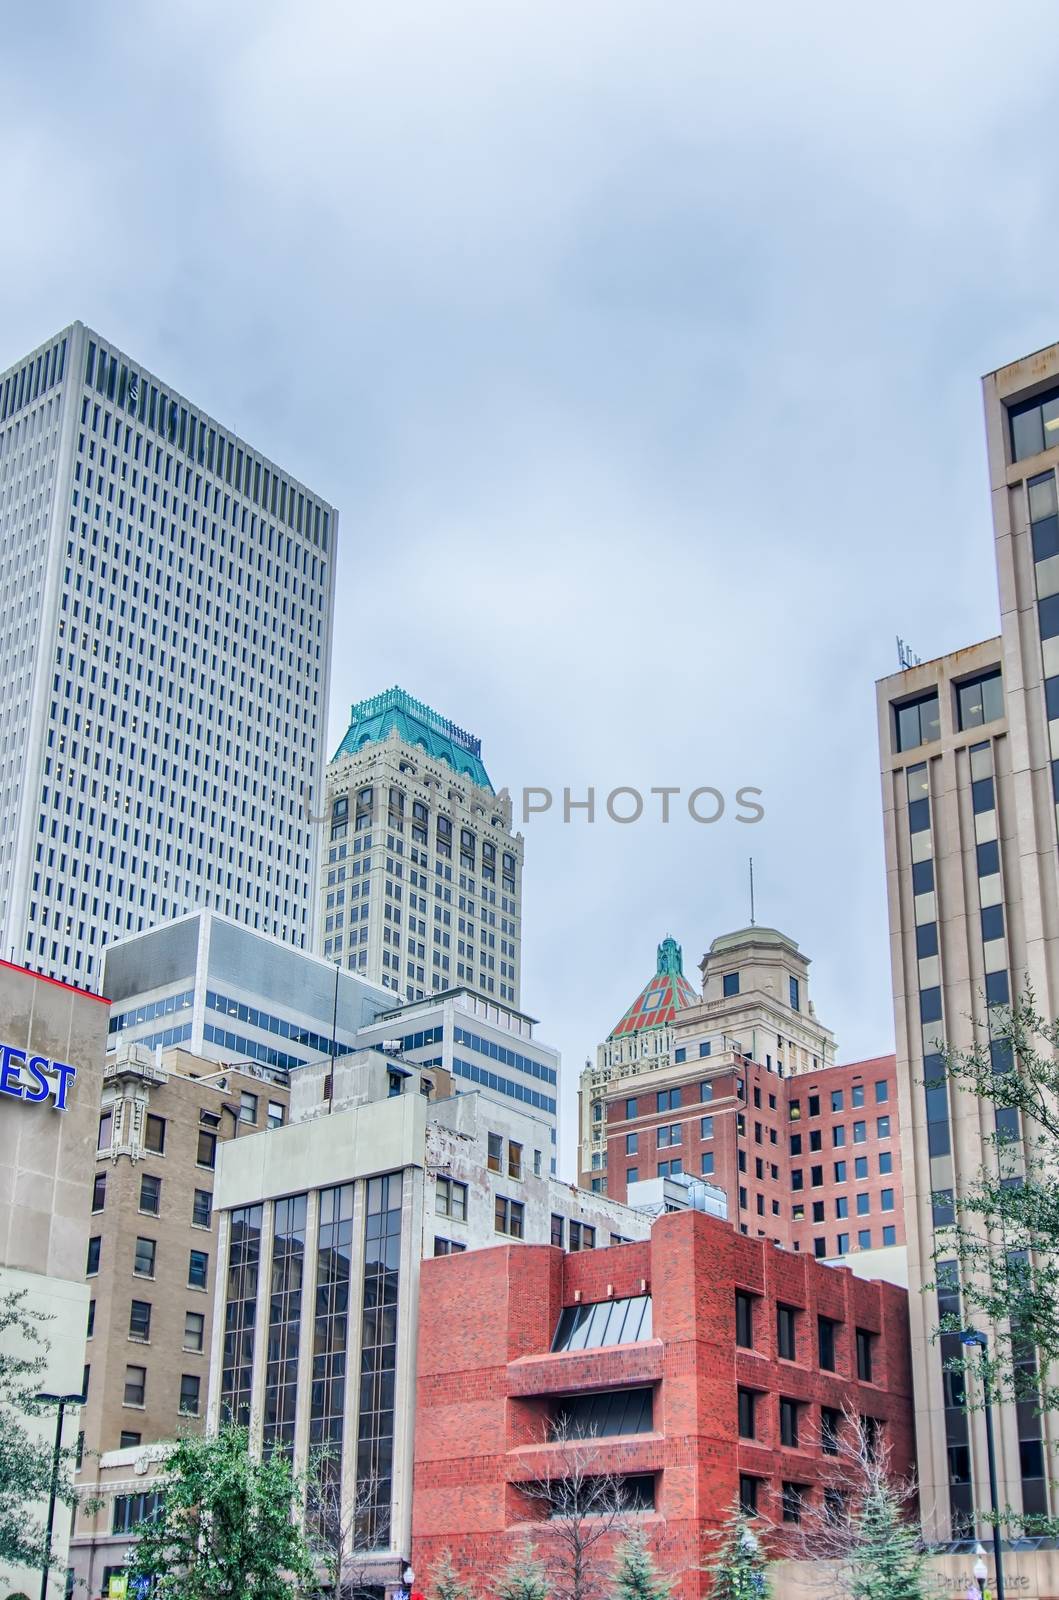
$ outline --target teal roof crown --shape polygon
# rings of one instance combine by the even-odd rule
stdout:
[[[333,759],[354,753],[368,744],[382,742],[395,732],[408,746],[421,748],[428,756],[445,761],[456,772],[467,777],[477,786],[493,793],[493,786],[481,760],[481,741],[395,685],[386,691],[351,706],[350,725]]]
[[[682,948],[671,936],[667,936],[657,948],[657,974],[676,977],[683,976]]]

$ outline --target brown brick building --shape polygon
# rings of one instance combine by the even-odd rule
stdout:
[[[658,1218],[649,1241],[574,1256],[546,1247],[503,1248],[426,1262],[421,1275],[413,1518],[413,1566],[425,1575],[443,1549],[449,1549],[461,1574],[481,1580],[504,1562],[522,1535],[547,1539],[547,1522],[518,1486],[561,1471],[562,1450],[552,1436],[560,1418],[573,1434],[591,1425],[594,1470],[622,1475],[650,1530],[664,1534],[664,1560],[684,1600],[698,1600],[709,1584],[701,1569],[725,1515],[736,1501],[781,1528],[823,1497],[835,1468],[829,1440],[845,1406],[877,1422],[899,1473],[909,1470],[914,1453],[906,1293],[741,1235],[720,1220],[686,1211]],[[471,1324],[464,1314],[468,1303],[483,1309]]]
[[[71,1562],[92,1596],[105,1592],[104,1569],[121,1566],[126,1544],[114,1544],[142,1514],[144,1447],[205,1425],[217,1248],[212,1192],[220,1144],[285,1122],[289,1095],[286,1086],[254,1068],[222,1068],[178,1048],[159,1053],[133,1043],[106,1057],[86,1266],[90,1296],[85,1370],[87,1399],[82,1415],[82,1461],[78,1481],[89,1494],[100,1480],[104,1454],[109,1495],[97,1510],[80,1513],[71,1546]]]

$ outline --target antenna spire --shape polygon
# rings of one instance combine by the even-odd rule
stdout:
[[[755,927],[755,910],[754,879],[753,860],[751,856],[749,859],[749,879],[750,901],[750,923],[751,927]]]

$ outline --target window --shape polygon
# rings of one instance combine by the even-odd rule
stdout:
[[[510,1179],[521,1180],[522,1176],[522,1166],[523,1148],[522,1144],[509,1139],[508,1146],[508,1169],[507,1174]]]
[[[88,1245],[86,1269],[86,1275],[93,1275],[98,1273],[100,1265],[101,1245],[101,1236],[94,1236],[89,1239]]]
[[[702,1175],[707,1176],[713,1175],[715,1170],[715,1159],[713,1151],[702,1153],[700,1165]]]
[[[894,1225],[890,1224],[883,1227],[883,1247],[894,1246],[896,1243],[896,1229]]]
[[[584,1438],[616,1436],[651,1432],[653,1424],[653,1392],[649,1387],[575,1396],[558,1401],[551,1420],[551,1434],[557,1438]]]
[[[825,1203],[822,1201],[814,1201],[812,1205],[812,1221],[819,1224],[825,1220]]]
[[[784,1482],[782,1486],[782,1516],[784,1522],[797,1524],[801,1522],[803,1504],[804,1486],[796,1483]]]
[[[1004,713],[1001,671],[997,669],[957,686],[956,692],[959,726],[961,730],[975,728],[1002,717]]]
[[[759,1479],[750,1475],[740,1474],[739,1481],[739,1507],[743,1515],[752,1516],[757,1514]]]
[[[1016,462],[1040,453],[1059,444],[1059,389],[1053,389],[1008,408],[1011,442],[1012,459]]]
[[[638,1167],[628,1167],[626,1174],[626,1180],[627,1186],[639,1182]]]
[[[844,1094],[842,1090],[832,1090],[830,1097],[831,1110],[834,1112],[841,1112],[844,1108]]]
[[[857,1327],[856,1332],[856,1347],[857,1369],[858,1378],[863,1381],[872,1382],[873,1364],[873,1333]]]
[[[180,1385],[179,1412],[183,1415],[198,1415],[200,1410],[200,1396],[201,1380],[198,1375],[182,1374]]]
[[[885,1212],[894,1210],[894,1193],[893,1189],[888,1188],[881,1191],[881,1209]]]
[[[434,1257],[462,1253],[466,1252],[466,1245],[461,1242],[456,1242],[440,1236],[434,1236]]]
[[[625,1116],[628,1121],[637,1117],[637,1101],[634,1097],[626,1100],[625,1105]]]
[[[940,738],[939,694],[935,691],[894,708],[895,714],[896,748],[898,752],[903,752]]]
[[[269,1100],[267,1108],[267,1129],[273,1130],[283,1126],[285,1122],[285,1108],[282,1102]]]
[[[193,1225],[206,1228],[211,1227],[212,1207],[212,1195],[210,1191],[195,1189],[193,1197],[193,1208],[192,1221]]]
[[[683,1171],[683,1164],[681,1158],[676,1158],[669,1161],[660,1161],[658,1164],[657,1175],[661,1177],[666,1177],[680,1175]]]
[[[799,1099],[792,1099],[789,1103],[788,1115],[790,1120],[799,1120],[801,1117],[801,1103]]]
[[[798,1133],[789,1136],[790,1155],[801,1155],[803,1147],[802,1135]]]
[[[217,1138],[215,1134],[201,1129],[198,1134],[197,1155],[197,1165],[214,1170],[216,1162],[216,1152]]]
[[[791,1008],[797,1012],[800,1008],[800,991],[799,980],[795,977],[789,976],[789,997]]]
[[[845,1160],[839,1160],[834,1163],[834,1181],[841,1183],[845,1182],[847,1177],[847,1164]]]
[[[667,1090],[658,1091],[656,1098],[656,1108],[658,1112],[664,1112],[673,1109],[678,1109],[680,1105],[680,1090],[678,1086]]]
[[[137,1431],[125,1430],[121,1430],[119,1438],[119,1448],[123,1449],[139,1447],[142,1441],[142,1433]],[[119,1571],[123,1569],[113,1569]]]
[[[465,1222],[467,1210],[467,1184],[448,1178],[440,1177],[436,1179],[435,1202],[436,1214]]]
[[[113,1131],[113,1114],[110,1110],[101,1114],[99,1119],[97,1141],[97,1150],[102,1151],[108,1150],[112,1147]]]
[[[743,1291],[737,1290],[735,1296],[736,1324],[736,1344],[743,1348],[754,1349],[753,1329],[755,1297]]]
[[[674,1063],[681,1064],[686,1061],[686,1047],[681,1046],[674,1049]]]
[[[823,1453],[833,1455],[838,1453],[839,1432],[843,1415],[838,1409],[827,1407],[821,1407],[821,1446]]]
[[[712,1139],[714,1135],[714,1120],[711,1115],[700,1118],[700,1136],[703,1140]]]
[[[565,1218],[559,1214],[552,1214],[550,1240],[553,1247],[564,1248],[565,1240]]]
[[[123,1404],[131,1406],[143,1407],[145,1403],[146,1369],[141,1366],[127,1365],[125,1379]]]
[[[204,1313],[187,1311],[185,1315],[183,1346],[185,1350],[196,1352],[202,1352],[204,1345],[204,1328],[205,1318]]]
[[[757,1393],[749,1389],[741,1387],[737,1391],[737,1401],[738,1433],[741,1438],[752,1439],[756,1438],[755,1416]]]
[[[798,1401],[781,1396],[780,1401],[780,1439],[783,1446],[797,1449],[798,1443]]]
[[[808,1098],[808,1115],[811,1117],[816,1117],[820,1115],[820,1098],[819,1094],[810,1094]]]
[[[834,1149],[844,1147],[845,1143],[845,1127],[840,1124],[832,1127],[832,1141]]]
[[[818,1364],[822,1370],[836,1371],[836,1331],[838,1324],[831,1318],[818,1316]]]
[[[596,1231],[594,1226],[571,1220],[569,1224],[569,1248],[571,1252],[595,1248],[596,1238]]]
[[[255,1093],[243,1090],[240,1097],[239,1121],[253,1125],[257,1123],[259,1097]]]
[[[657,1148],[666,1148],[680,1144],[682,1136],[680,1123],[657,1127]]]
[[[780,1303],[777,1307],[777,1352],[780,1358],[791,1360],[796,1359],[796,1312],[794,1308]]]
[[[862,1121],[855,1121],[853,1125],[853,1143],[859,1143],[866,1142],[866,1122]]]
[[[810,1179],[812,1187],[819,1187],[823,1185],[823,1169],[822,1165],[813,1165],[810,1170]]]
[[[712,1082],[706,1081],[701,1081],[699,1087],[699,1096],[700,1102],[710,1102],[714,1097],[714,1087]]]
[[[207,1252],[196,1250],[191,1250],[189,1255],[188,1286],[201,1289],[207,1288],[209,1256]]]
[[[104,1209],[107,1177],[106,1172],[98,1172],[94,1178],[92,1204],[91,1209],[94,1214]]]
[[[495,1203],[495,1231],[518,1239],[523,1238],[524,1204],[497,1195]]]
[[[835,1203],[835,1215],[836,1219],[841,1220],[848,1218],[848,1198],[843,1195],[836,1197]]]
[[[149,1113],[146,1118],[144,1143],[147,1150],[156,1154],[164,1153],[166,1125],[165,1118]]]
[[[840,1232],[837,1236],[836,1243],[836,1255],[843,1256],[849,1252],[849,1233]]]
[[[94,1334],[94,1324],[96,1305],[94,1298],[89,1301],[86,1330],[86,1338],[92,1338]]]
[[[142,1522],[153,1519],[161,1506],[161,1493],[156,1491],[124,1495],[115,1495],[113,1505],[113,1532],[117,1534],[129,1534]],[[111,1569],[114,1573],[124,1573],[125,1567],[115,1567]]]
[[[858,1216],[864,1216],[870,1214],[870,1195],[866,1192],[861,1192],[856,1195],[856,1212]]]
[[[133,1299],[130,1309],[129,1338],[145,1341],[149,1340],[151,1323],[151,1303]]]
[[[724,975],[722,981],[722,990],[725,997],[738,995],[740,991],[740,976],[738,970]]]
[[[875,1098],[876,1104],[880,1104],[887,1103],[889,1099],[889,1084],[884,1080],[875,1082]]]
[[[499,1174],[503,1171],[503,1139],[499,1134],[488,1133],[488,1142],[487,1165],[489,1171]]]
[[[154,1275],[156,1254],[156,1242],[151,1239],[138,1237],[135,1246],[133,1272],[137,1275],[150,1277]]]
[[[652,1304],[650,1295],[566,1307],[561,1313],[552,1345],[552,1351],[579,1350],[649,1340],[652,1335]]]
[[[868,1174],[868,1160],[867,1156],[859,1156],[855,1158],[855,1178],[859,1180],[867,1178]]]
[[[638,1134],[633,1133],[625,1135],[625,1153],[628,1155],[634,1155],[638,1153]]]

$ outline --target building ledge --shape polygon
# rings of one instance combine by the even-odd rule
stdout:
[[[586,1389],[599,1390],[661,1381],[663,1366],[663,1345],[659,1339],[632,1344],[603,1346],[584,1351],[551,1353],[520,1358],[508,1365],[508,1393],[510,1397],[556,1394]]]

